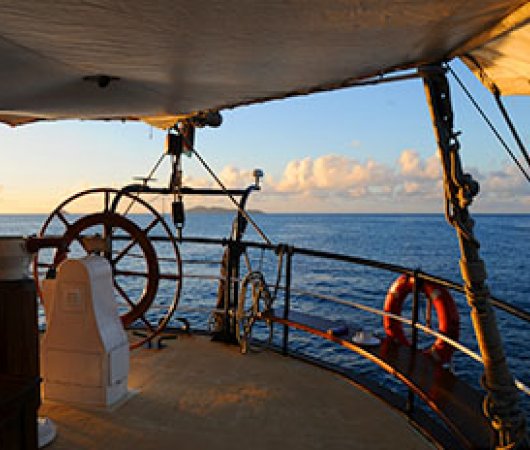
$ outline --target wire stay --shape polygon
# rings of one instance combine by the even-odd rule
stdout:
[[[474,98],[470,92],[452,68],[448,64],[449,71],[454,78],[462,89],[465,94],[483,119],[486,123],[492,132],[517,166],[529,183],[530,181],[530,176],[521,164],[506,142],[502,137],[494,125]]]

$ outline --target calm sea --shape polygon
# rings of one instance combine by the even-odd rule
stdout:
[[[422,270],[458,282],[460,278],[458,265],[459,253],[455,232],[440,215],[272,214],[259,214],[254,217],[273,243],[283,243],[380,260]],[[388,272],[296,255],[293,260],[293,308],[370,328],[377,334],[383,333],[380,318],[348,307],[313,298],[308,293],[314,292],[379,308],[383,305],[386,291],[396,275]],[[530,215],[477,215],[475,231],[481,243],[481,254],[486,263],[489,287],[495,296],[530,312]],[[183,287],[177,316],[187,317],[195,328],[206,329],[210,309],[215,306],[221,249],[215,245],[180,245],[181,258],[185,261]],[[517,379],[530,386],[530,325],[497,310],[497,316],[512,370]],[[300,333],[292,332],[290,344],[297,350],[364,373],[380,377],[382,383],[394,387],[392,381],[371,364],[334,345]],[[188,214],[184,235],[222,238],[229,236],[232,214]],[[25,235],[37,233],[46,217],[38,215],[0,215],[0,235]],[[248,256],[253,270],[262,270],[269,285],[277,282],[277,255],[252,249]],[[482,368],[460,353],[453,358],[454,369],[477,387]],[[462,321],[461,342],[477,350],[469,318],[469,309],[463,296],[455,294]],[[162,281],[156,303],[164,305],[171,302],[175,284],[170,281]],[[122,262],[132,270],[142,270],[143,261],[132,251]],[[133,297],[141,292],[143,280],[125,278],[123,282]],[[160,256],[171,258],[171,249],[163,244],[156,244]],[[160,269],[174,274],[175,266],[171,261],[163,261]],[[62,232],[60,224],[52,224],[48,230],[53,234]],[[260,241],[259,236],[249,228],[246,239]],[[150,222],[147,217],[137,216],[133,219],[143,226]],[[530,402],[527,397],[521,400],[530,419]],[[281,307],[284,292],[280,289],[276,301]],[[266,330],[257,327],[256,334],[263,337]],[[162,229],[158,226],[150,234],[159,235]],[[279,344],[281,337],[278,328],[274,338]],[[423,337],[422,344],[428,346],[432,341]],[[152,310],[153,321],[158,311]],[[75,215],[67,220],[75,221]],[[80,252],[74,248],[72,254]]]

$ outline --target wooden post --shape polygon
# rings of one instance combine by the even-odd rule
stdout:
[[[453,115],[448,82],[443,68],[439,64],[421,68],[420,73],[423,78],[426,94],[432,117],[443,173],[447,220],[456,229],[461,252],[460,267],[463,280],[465,284],[468,303],[471,308],[471,316],[477,340],[484,363],[484,376],[483,383],[487,393],[484,403],[484,411],[496,433],[495,448],[502,449],[529,448],[529,443],[526,428],[525,418],[518,407],[518,392],[507,364],[488,288],[485,282],[487,276],[484,263],[479,254],[479,244],[473,233],[474,222],[471,218],[468,208],[479,189],[478,183],[462,170],[457,135],[453,129]]]
[[[0,392],[6,394],[0,397],[0,448],[16,448],[24,450],[32,450],[37,448],[37,410],[40,402],[39,377],[39,352],[36,290],[34,280],[25,277],[26,268],[22,267],[22,271],[12,270],[11,265],[26,264],[25,258],[3,253],[4,247],[12,250],[15,238],[0,238],[4,245],[0,247]],[[23,239],[18,239],[20,245],[25,245]],[[25,252],[25,247],[20,251]]]
[[[0,343],[1,347],[0,358],[0,373],[21,376],[26,376],[35,378],[39,377],[38,350],[38,332],[36,302],[36,293],[34,281],[29,279],[19,280],[0,281]]]

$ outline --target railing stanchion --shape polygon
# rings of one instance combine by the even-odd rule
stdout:
[[[415,269],[413,275],[414,286],[413,293],[412,316],[412,324],[411,347],[411,351],[415,353],[417,349],[418,345],[418,330],[417,325],[419,317],[419,297],[421,280],[417,277],[420,271],[419,269]],[[414,407],[415,397],[413,390],[409,389],[406,408],[408,414],[410,414],[414,411]]]
[[[227,340],[230,335],[231,326],[230,313],[230,306],[232,286],[232,274],[233,266],[232,262],[233,242],[231,239],[227,242],[228,255],[227,256],[227,265],[224,298],[224,335]]]
[[[231,300],[230,305],[233,312],[237,311],[238,306],[239,288],[240,266],[240,261],[242,252],[241,245],[240,241],[233,241],[233,246],[230,252],[230,258],[232,261],[231,276],[232,274],[231,296]],[[236,326],[235,324],[236,320],[235,315],[232,315],[230,323],[230,339],[237,339],[235,335],[236,333]]]
[[[284,305],[284,309],[283,316],[284,320],[288,320],[290,307],[291,278],[292,272],[292,258],[293,250],[291,246],[288,246],[287,249],[286,269],[285,288]],[[289,329],[288,325],[283,325],[283,338],[282,353],[287,356],[288,350],[288,345]]]
[[[420,270],[416,269],[413,274],[414,286],[413,294],[412,315],[412,333],[411,337],[412,345],[412,350],[415,351],[417,350],[418,338],[418,330],[416,326],[419,316],[419,295],[421,287],[421,281],[418,277]]]

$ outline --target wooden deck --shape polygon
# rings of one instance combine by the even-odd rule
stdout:
[[[148,449],[162,450],[180,448],[198,450],[246,448],[259,449],[335,449],[356,448],[385,449],[421,449],[434,448],[405,419],[377,399],[357,389],[342,377],[308,364],[267,351],[241,355],[237,347],[211,342],[208,337],[181,336],[164,350],[139,350],[132,353],[129,387],[139,392],[111,411],[75,406],[44,401],[39,413],[54,419],[58,428],[58,437],[49,448],[53,450],[109,449],[113,450]]]
[[[262,317],[269,320],[313,334],[341,345],[376,363],[389,373],[399,379],[413,391],[442,418],[464,448],[494,448],[493,431],[482,410],[483,395],[467,384],[420,349],[416,350],[395,343],[389,338],[382,340],[379,345],[365,346],[353,343],[352,338],[358,327],[344,327],[338,322],[313,316],[297,311],[290,311],[288,319],[284,319],[282,313],[272,310]],[[334,335],[333,330],[345,328],[340,335]]]

